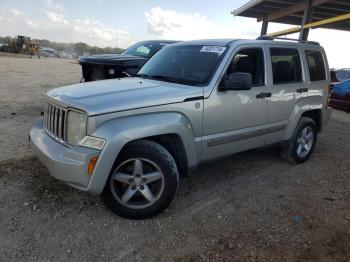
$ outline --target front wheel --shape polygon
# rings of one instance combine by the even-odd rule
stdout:
[[[135,219],[139,219],[151,217],[163,211],[173,200],[177,190],[179,182],[179,177],[175,161],[169,152],[162,146],[152,141],[146,140],[141,140],[129,143],[118,158],[102,193],[101,198],[108,209],[122,217]]]
[[[292,138],[288,142],[282,149],[281,155],[284,159],[290,163],[295,164],[299,164],[304,162],[310,158],[315,148],[316,143],[317,139],[317,125],[315,121],[311,118],[307,117],[302,117],[299,122],[294,132]]]

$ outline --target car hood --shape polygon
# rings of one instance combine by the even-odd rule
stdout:
[[[203,89],[200,87],[190,86],[152,80],[135,77],[131,78],[113,79],[76,84],[55,89],[46,94],[51,102],[56,103],[64,107],[72,107],[83,110],[90,116],[128,110],[167,104],[178,103],[182,102],[186,99],[203,96]]]
[[[99,54],[101,55],[96,55],[86,56],[80,57],[78,60],[80,64],[94,64],[113,65],[118,65],[122,62],[124,61],[143,60],[147,61],[147,58],[129,55],[117,54]]]

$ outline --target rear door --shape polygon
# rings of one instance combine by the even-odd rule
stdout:
[[[266,141],[267,144],[282,140],[289,121],[289,119],[295,104],[298,100],[308,95],[308,89],[304,77],[304,69],[300,52],[297,47],[271,46],[269,49],[270,56],[269,85],[271,91],[270,116],[271,124],[279,128],[276,133],[267,136]]]

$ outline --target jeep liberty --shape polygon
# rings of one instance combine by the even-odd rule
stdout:
[[[322,131],[331,115],[327,105],[330,76],[325,50],[316,43],[299,43],[269,40],[198,40],[178,43],[164,47],[146,63],[135,77],[97,81],[58,88],[47,93],[47,102],[43,117],[36,122],[30,132],[31,145],[35,154],[49,170],[53,177],[81,190],[100,195],[107,208],[120,216],[137,219],[151,217],[163,211],[173,200],[179,184],[179,176],[187,176],[200,164],[239,152],[269,145],[278,145],[283,158],[293,164],[299,164],[309,159],[315,148],[318,133]]]

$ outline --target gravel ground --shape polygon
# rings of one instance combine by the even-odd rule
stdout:
[[[31,59],[0,57],[0,144],[0,261],[98,261],[208,261],[350,261],[350,160],[350,115],[336,111],[327,129],[321,134],[313,157],[303,165],[293,166],[282,161],[273,149],[251,151],[236,155],[224,161],[203,167],[190,178],[182,178],[177,198],[165,212],[153,219],[134,221],[120,218],[105,210],[98,197],[77,191],[51,178],[48,172],[32,154],[28,146],[27,135],[32,122],[40,113],[45,92],[55,87],[80,81],[80,68],[74,61],[55,59]]]
[[[43,109],[45,94],[52,89],[61,86],[76,83],[81,80],[81,68],[75,60],[69,60],[50,58],[30,58],[7,57],[0,55],[0,88],[1,92],[0,99],[0,142],[1,146],[0,155],[0,161],[30,155],[30,151],[28,147],[28,134],[33,121],[38,118]]]

